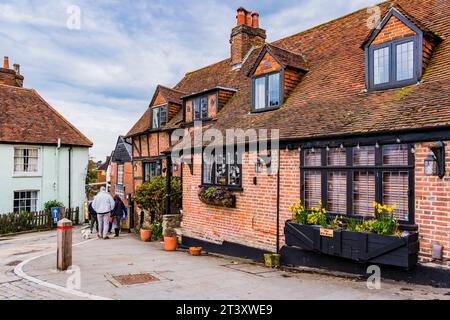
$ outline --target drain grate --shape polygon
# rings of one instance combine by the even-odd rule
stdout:
[[[12,261],[6,264],[6,266],[16,266],[22,262],[21,260],[15,260],[13,261]]]
[[[158,278],[148,273],[143,273],[139,274],[119,275],[114,275],[111,277],[122,285],[132,285],[148,283],[154,282],[160,280]]]

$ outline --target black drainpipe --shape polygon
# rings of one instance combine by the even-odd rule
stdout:
[[[71,207],[71,163],[72,147],[70,147],[69,150],[69,157],[68,164],[69,168],[68,185],[68,204],[69,210]]]
[[[279,230],[280,214],[280,153],[281,149],[279,147],[278,151],[278,155],[277,172],[277,210],[276,223],[277,227],[276,234],[276,249],[277,254],[279,254],[280,248],[280,239],[279,241],[280,234]]]

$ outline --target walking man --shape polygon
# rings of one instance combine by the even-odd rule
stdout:
[[[99,192],[94,198],[92,205],[93,209],[97,212],[97,219],[99,228],[98,238],[109,239],[108,235],[110,212],[114,209],[115,203],[111,195],[106,192],[106,187],[101,187]]]

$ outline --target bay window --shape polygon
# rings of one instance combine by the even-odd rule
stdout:
[[[278,108],[281,104],[282,98],[282,84],[280,71],[276,73],[274,73],[257,77],[253,79],[253,111],[257,112],[260,111],[270,110]]]
[[[335,147],[302,149],[301,156],[301,180],[302,191],[301,196],[306,208],[318,207],[320,202],[330,214],[336,214],[346,216],[368,217],[374,214],[374,201],[390,206],[396,204],[397,208],[394,213],[399,221],[403,223],[414,223],[414,213],[413,191],[414,157],[411,151],[413,145],[399,144],[392,144],[388,145],[376,146]]]

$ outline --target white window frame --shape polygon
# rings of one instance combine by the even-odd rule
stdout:
[[[42,158],[42,147],[38,146],[26,145],[15,145],[12,149],[12,176],[15,177],[37,177],[41,176],[41,170],[42,166],[41,162]],[[16,158],[15,153],[17,149],[23,150],[26,149],[36,149],[38,154],[37,157],[37,171],[32,172],[18,171],[15,170],[15,160]]]
[[[124,171],[124,164],[118,164],[117,167],[117,184],[119,185],[123,185]]]
[[[15,207],[16,209],[14,202],[16,201],[15,194],[15,193],[26,192],[36,192],[36,197],[32,199],[37,199],[36,200],[36,210],[34,211],[29,211],[31,212],[35,212],[40,211],[40,190],[36,190],[30,189],[32,190],[14,190],[12,195],[13,201],[13,207],[12,205],[13,210],[11,211],[15,212]],[[16,212],[20,212],[21,212],[20,210]],[[29,198],[31,199],[33,198]]]

